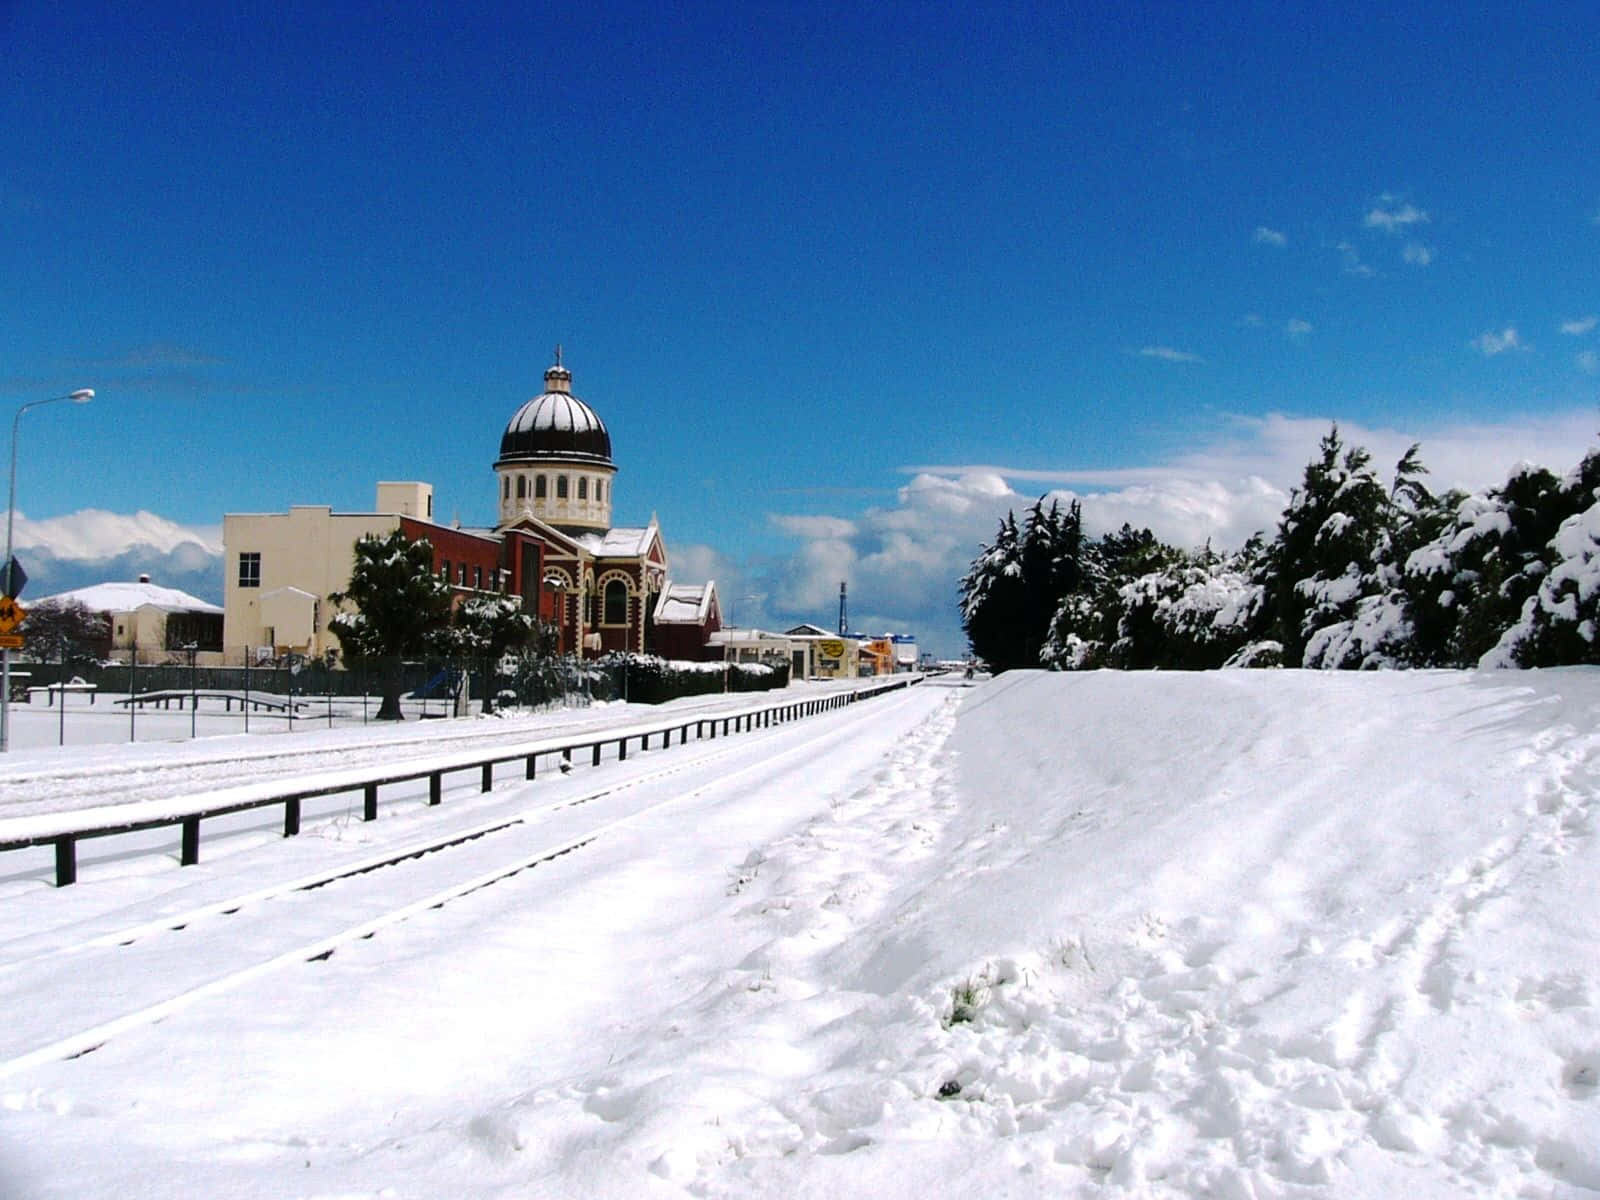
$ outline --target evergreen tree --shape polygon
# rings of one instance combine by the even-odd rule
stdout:
[[[1267,566],[1272,594],[1275,624],[1285,664],[1302,665],[1312,637],[1320,630],[1354,618],[1360,599],[1382,588],[1373,571],[1387,514],[1389,496],[1371,468],[1370,455],[1363,447],[1344,447],[1335,424],[1320,442],[1319,455],[1306,466],[1302,485],[1294,491],[1280,524]]]
[[[1524,602],[1517,619],[1482,658],[1482,665],[1538,667],[1600,663],[1600,452],[1591,452],[1557,491],[1561,506],[1572,511],[1562,519],[1546,548],[1536,589]],[[1521,577],[1526,579],[1532,573],[1525,569]]]
[[[462,604],[456,613],[452,629],[454,643],[461,654],[478,662],[484,685],[483,713],[492,713],[494,706],[494,682],[496,664],[506,653],[527,647],[533,640],[538,623],[533,616],[523,611],[522,597],[507,595],[474,596]]]
[[[329,594],[333,606],[353,605],[355,610],[335,613],[328,626],[339,638],[347,659],[371,663],[379,673],[382,698],[377,720],[400,720],[401,667],[405,658],[424,655],[435,647],[438,634],[450,622],[451,590],[433,571],[433,549],[426,539],[411,541],[398,528],[387,535],[364,535],[355,542],[351,580],[343,591]]]
[[[1053,500],[1047,508],[1042,497],[1030,508],[1020,529],[1012,512],[1002,521],[994,543],[984,547],[961,582],[962,622],[972,649],[997,673],[1008,669],[1039,666],[1053,616],[1063,596],[1080,588],[1084,579],[1084,544],[1080,504],[1074,500],[1065,511]]]

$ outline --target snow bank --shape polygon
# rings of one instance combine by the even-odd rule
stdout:
[[[1010,674],[969,691],[926,685],[838,716],[824,750],[797,742],[783,773],[760,764],[761,740],[725,765],[726,790],[655,822],[276,980],[259,1004],[195,1010],[88,1055],[8,1082],[0,1098],[0,1138],[77,1168],[29,1171],[30,1195],[156,1196],[170,1185],[167,1163],[208,1194],[303,1195],[867,1196],[1434,1197],[1586,1194],[1600,1188],[1600,849],[1600,670]],[[688,796],[673,777],[654,795]]]

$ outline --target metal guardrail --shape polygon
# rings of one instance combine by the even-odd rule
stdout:
[[[243,785],[231,791],[248,794],[232,800],[215,791],[196,798],[197,806],[188,810],[182,798],[160,804],[167,811],[155,816],[81,826],[71,824],[72,812],[61,813],[62,826],[7,839],[0,822],[0,852],[43,846],[54,847],[56,887],[71,885],[77,878],[77,843],[81,840],[139,832],[175,825],[181,826],[180,866],[198,863],[201,820],[282,804],[284,808],[283,837],[298,835],[303,800],[356,791],[363,792],[363,821],[377,818],[378,789],[382,786],[428,779],[428,806],[441,804],[444,775],[468,770],[480,770],[480,791],[492,791],[495,765],[525,759],[525,779],[535,780],[537,759],[554,756],[569,769],[575,752],[589,752],[591,765],[600,766],[604,747],[616,745],[616,760],[626,761],[629,743],[637,738],[640,750],[649,750],[652,739],[660,736],[662,749],[670,748],[674,732],[685,745],[692,727],[698,740],[717,737],[720,723],[722,736],[781,724],[829,711],[920,682],[918,675],[889,683],[722,716],[704,717],[569,742],[535,745],[489,755],[474,754],[422,767],[367,775],[349,772],[326,773],[322,783],[314,777],[282,792],[267,785]],[[20,819],[31,825],[50,825],[50,815]]]

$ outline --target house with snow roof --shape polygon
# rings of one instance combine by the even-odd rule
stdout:
[[[183,591],[154,584],[148,575],[141,575],[136,582],[107,582],[43,597],[29,605],[76,603],[107,620],[110,656],[126,660],[136,648],[147,662],[150,656],[165,651],[179,651],[192,644],[205,655],[221,651],[223,645],[224,609]]]
[[[324,653],[339,646],[327,623],[332,614],[328,597],[348,583],[357,538],[398,529],[414,540],[427,538],[433,547],[434,568],[450,585],[458,603],[475,594],[512,594],[557,630],[559,650],[591,656],[610,651],[656,652],[699,659],[709,633],[721,625],[713,582],[668,588],[668,553],[656,516],[643,527],[612,527],[613,486],[617,470],[608,429],[597,413],[574,394],[558,346],[555,364],[544,373],[545,390],[516,409],[502,433],[495,469],[498,519],[494,528],[445,527],[434,520],[432,487],[422,483],[379,483],[376,512],[335,513],[327,507],[293,506],[287,514],[231,514],[224,518],[226,643],[229,654]]]

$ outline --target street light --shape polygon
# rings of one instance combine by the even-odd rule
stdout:
[[[30,408],[59,401],[71,401],[76,404],[86,403],[94,398],[96,392],[89,388],[81,388],[67,394],[24,403],[17,410],[12,424],[5,559],[0,569],[4,574],[2,591],[8,596],[13,596],[13,542],[19,425],[22,414]],[[10,648],[0,648],[0,754],[9,750],[10,662]]]

